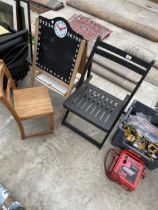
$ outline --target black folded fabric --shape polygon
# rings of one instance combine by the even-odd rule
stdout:
[[[7,66],[16,84],[17,84],[18,81],[23,79],[27,74],[27,73],[29,70],[29,65],[27,60],[28,52],[28,32],[27,30],[24,30],[17,32],[0,37],[0,59],[3,59]]]

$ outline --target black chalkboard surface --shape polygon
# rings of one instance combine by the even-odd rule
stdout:
[[[52,75],[67,84],[69,84],[71,79],[77,57],[81,42],[83,38],[82,36],[72,30],[69,24],[65,19],[61,17],[57,17],[53,19],[48,19],[41,16],[39,16],[39,25],[38,36],[36,65],[41,69]]]

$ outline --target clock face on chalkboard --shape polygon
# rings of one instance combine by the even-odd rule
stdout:
[[[66,36],[67,32],[67,27],[65,23],[61,20],[58,20],[54,25],[54,31],[56,35],[60,38],[64,38]]]

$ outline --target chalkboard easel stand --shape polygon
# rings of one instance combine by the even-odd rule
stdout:
[[[35,36],[34,55],[32,69],[31,82],[30,86],[33,87],[34,83],[34,80],[36,80],[40,82],[46,86],[50,89],[51,89],[67,98],[68,97],[69,97],[73,89],[77,83],[82,73],[86,62],[87,48],[87,41],[83,39],[82,40],[80,44],[80,45],[77,56],[73,71],[70,82],[69,84],[64,83],[64,82],[43,70],[36,65],[37,53],[38,42],[39,26],[39,18],[36,19],[35,28]]]

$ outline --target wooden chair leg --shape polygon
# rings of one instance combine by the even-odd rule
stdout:
[[[44,131],[40,131],[36,133],[33,133],[25,135],[23,124],[20,128],[19,126],[20,129],[21,135],[21,137],[23,140],[28,138],[33,137],[44,135],[53,133],[54,131],[54,113],[50,113],[48,117],[49,117],[50,124],[49,128],[50,126],[49,130]]]
[[[32,68],[31,77],[30,83],[30,87],[33,87],[34,86],[35,74],[35,66],[33,64]]]
[[[22,122],[21,121],[17,121],[18,126],[20,131],[22,141],[23,140],[26,138],[24,127]]]
[[[53,113],[49,115],[50,125],[50,130],[53,130],[54,132],[54,113]]]
[[[22,131],[20,128],[21,138],[23,141],[26,137],[24,130],[24,127]]]

